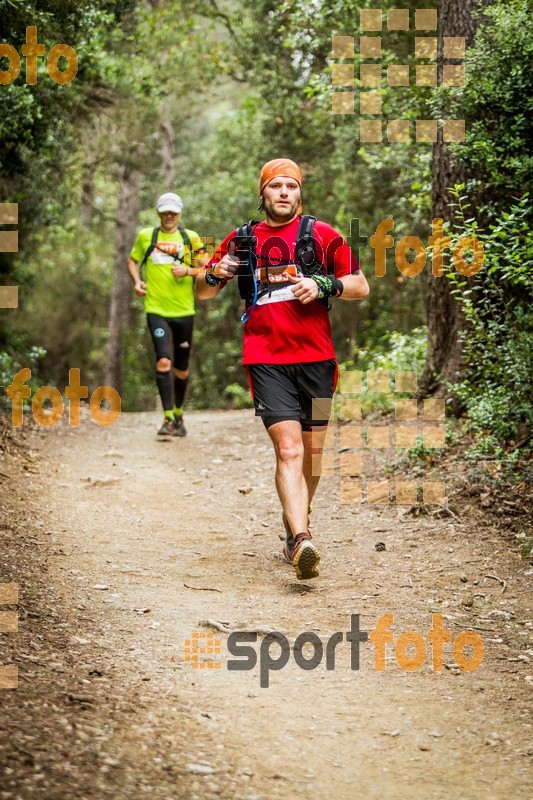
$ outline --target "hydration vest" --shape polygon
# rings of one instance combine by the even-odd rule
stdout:
[[[162,229],[158,226],[153,228],[151,242],[144,255],[139,267],[139,274],[142,278],[142,271],[145,266],[148,259],[153,251],[157,246],[157,240],[159,232]],[[192,244],[188,235],[184,227],[180,224],[176,227],[182,237],[184,247],[189,247],[192,255]],[[181,258],[176,254],[170,254],[173,259],[178,262],[183,262],[185,257]]]
[[[254,234],[254,230],[259,222],[251,219],[236,231],[236,254],[241,262],[237,275],[240,296],[245,300],[247,309],[255,304],[262,295],[274,293],[277,287],[270,286],[268,274],[269,270],[268,265],[260,270],[266,270],[268,288],[259,291],[256,273],[258,267],[256,251],[257,239]],[[323,265],[317,258],[315,249],[314,226],[316,218],[309,215],[302,215],[300,220],[292,264],[296,264],[302,274],[307,277],[323,273]],[[282,270],[283,264],[278,267],[269,268],[278,271]],[[325,297],[322,301],[328,308],[328,301]],[[280,288],[289,285],[286,281]]]

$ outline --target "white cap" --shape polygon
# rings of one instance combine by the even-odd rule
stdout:
[[[165,193],[158,198],[156,207],[158,212],[163,212],[168,211],[176,213],[180,213],[183,208],[183,203],[180,197],[174,193]]]

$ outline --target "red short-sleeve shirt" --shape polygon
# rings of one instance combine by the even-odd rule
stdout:
[[[257,305],[244,325],[243,346],[243,364],[286,364],[319,361],[335,358],[328,312],[323,302],[317,300],[304,305],[297,300]],[[327,224],[317,220],[314,225],[315,249],[326,273],[333,274],[338,278],[359,271],[359,265],[353,253],[346,242],[337,231]],[[284,226],[273,227],[262,221],[253,229],[257,240],[256,252],[259,266],[264,265],[267,259],[270,266],[294,260],[294,252],[299,228],[300,216]],[[217,262],[227,253],[229,244],[237,235],[234,230],[218,247],[208,266]]]

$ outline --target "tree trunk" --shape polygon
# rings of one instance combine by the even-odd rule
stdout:
[[[108,357],[105,383],[115,388],[120,395],[122,391],[122,332],[130,323],[130,305],[132,286],[127,267],[127,261],[135,236],[140,209],[140,189],[141,177],[137,165],[138,161],[135,157],[124,166],[120,179],[116,225],[114,265],[114,281],[108,327],[109,334]]]
[[[84,170],[79,216],[80,225],[86,230],[90,229],[94,206],[94,201],[95,187],[94,183],[96,166],[97,162],[96,147],[91,145],[87,155]]]
[[[429,271],[426,302],[428,335],[428,344],[426,361],[419,387],[419,396],[424,397],[429,394],[446,395],[445,381],[456,381],[461,367],[461,343],[459,334],[464,326],[464,316],[460,305],[451,293],[452,286],[445,276],[435,278]],[[439,218],[454,224],[454,208],[449,205],[452,200],[448,190],[456,184],[463,183],[466,177],[463,163],[457,158],[453,158],[448,146],[443,141],[442,129],[439,125],[437,142],[433,145],[432,186],[432,219]],[[438,49],[438,83],[442,83],[443,37],[464,37],[468,48],[473,42],[478,21],[472,17],[472,11],[480,5],[473,0],[441,0]],[[446,63],[459,64],[459,60],[446,59]]]
[[[174,191],[175,172],[174,157],[174,133],[172,125],[164,111],[160,123],[161,152],[163,175],[163,191]]]

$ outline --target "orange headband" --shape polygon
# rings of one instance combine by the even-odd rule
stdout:
[[[271,161],[264,165],[261,171],[260,178],[259,194],[261,195],[266,185],[277,176],[284,176],[296,180],[301,188],[302,182],[302,177],[301,172],[297,164],[292,160],[284,158],[279,158]]]

